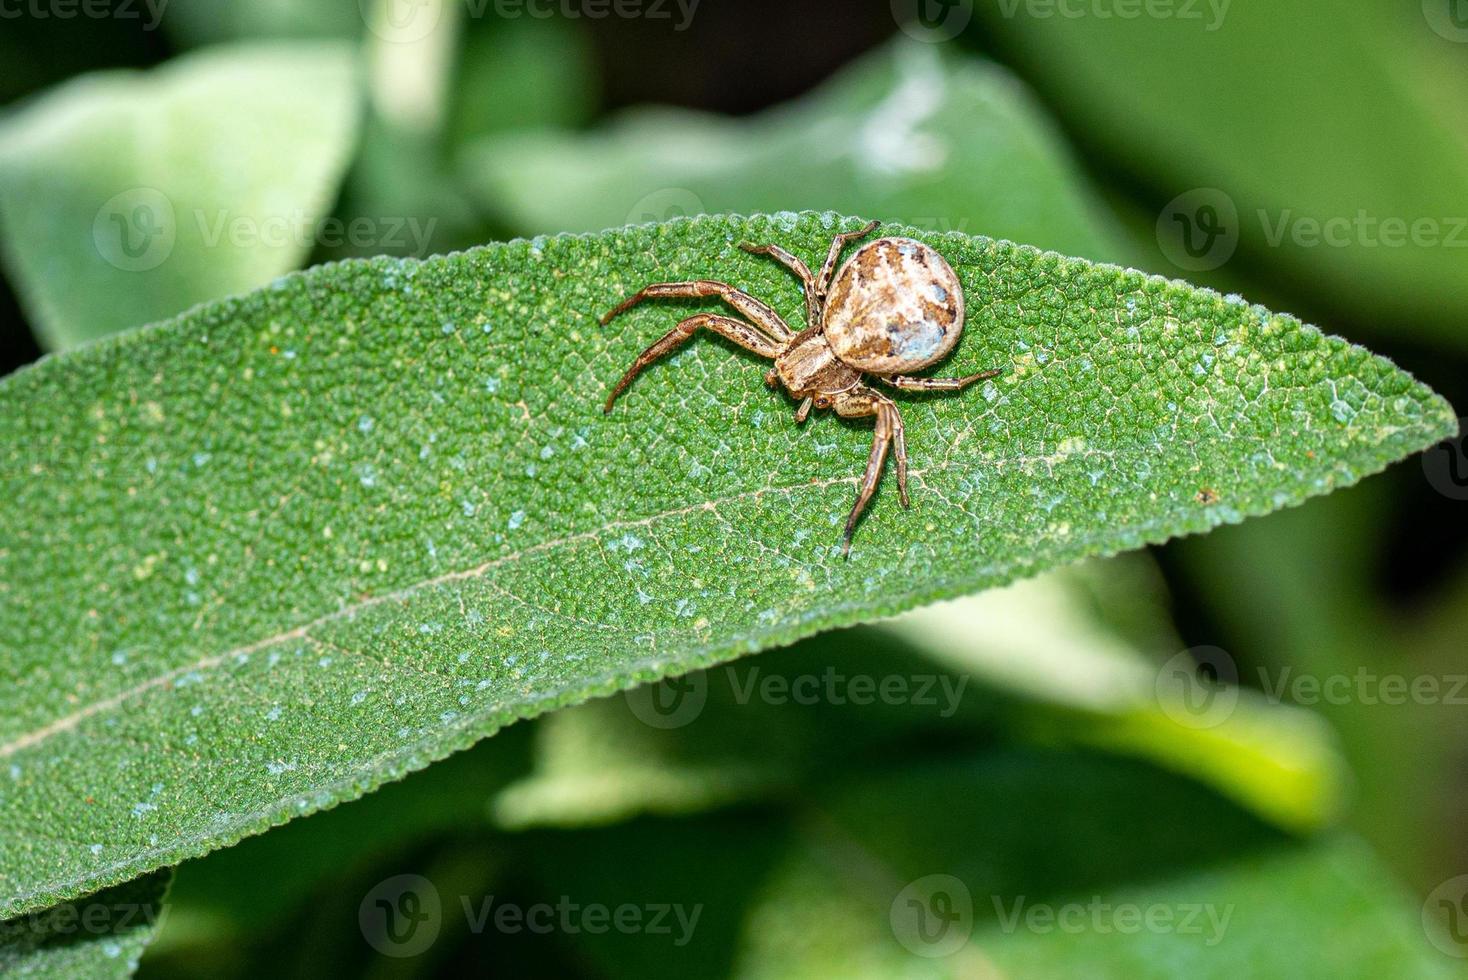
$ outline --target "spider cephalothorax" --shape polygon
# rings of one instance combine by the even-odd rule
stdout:
[[[879,224],[872,222],[859,231],[835,235],[819,275],[813,275],[804,262],[778,246],[741,244],[744,251],[772,256],[800,278],[804,289],[808,325],[797,333],[767,304],[723,282],[704,280],[650,284],[602,317],[602,325],[644,299],[718,297],[747,319],[704,313],[688,317],[640,355],[607,397],[604,410],[609,413],[616,398],[649,363],[683,345],[699,328],[707,328],[776,363],[766,380],[783,386],[800,402],[795,421],[803,422],[812,408],[832,409],[844,417],[876,416],[876,431],[869,461],[843,534],[843,553],[849,553],[852,534],[879,481],[889,447],[895,446],[898,488],[903,507],[908,506],[907,458],[902,421],[895,402],[862,382],[867,376],[898,389],[955,391],[1000,373],[994,369],[959,378],[917,378],[905,373],[931,366],[950,352],[962,333],[965,311],[961,284],[945,259],[931,247],[909,238],[881,238],[861,246],[837,272],[836,264],[844,247],[869,235]]]

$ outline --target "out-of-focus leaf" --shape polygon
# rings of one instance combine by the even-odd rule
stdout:
[[[1330,822],[1339,811],[1348,774],[1327,725],[1308,711],[1269,702],[1260,692],[1230,686],[1209,692],[1195,676],[1192,660],[1150,658],[1099,624],[1083,600],[1083,579],[1110,574],[1114,561],[1105,566],[1066,571],[908,613],[885,626],[941,664],[972,676],[976,681],[1020,694],[1042,710],[1026,718],[1037,736],[1133,754],[1201,780],[1289,830],[1310,831]],[[1178,642],[1167,653],[1186,659]],[[1180,669],[1188,673],[1179,684],[1173,673]],[[1130,605],[1146,604],[1134,596]]]
[[[81,77],[31,102],[4,120],[0,146],[0,236],[7,268],[38,333],[49,347],[62,348],[173,315],[197,303],[254,288],[298,266],[324,231],[318,224],[334,197],[354,143],[357,119],[354,58],[349,47],[332,43],[285,43],[216,47],[143,74],[112,72]]]
[[[581,123],[592,110],[592,66],[585,36],[568,21],[457,16],[451,9],[441,12],[431,33],[423,37],[410,30],[408,44],[374,32],[369,37],[372,107],[365,120],[361,151],[346,180],[335,214],[344,227],[361,232],[322,246],[315,254],[324,260],[388,254],[416,257],[468,247],[496,236],[453,172],[452,161],[463,144],[502,130]],[[431,6],[418,7],[405,21],[388,0],[381,9],[411,30],[418,16],[431,16]]]
[[[1370,585],[1375,535],[1387,522],[1388,488],[1367,485],[1284,515],[1270,535],[1251,534],[1246,527],[1218,537],[1206,550],[1188,542],[1175,548],[1180,566],[1206,600],[1210,616],[1237,645],[1232,652],[1246,681],[1287,703],[1300,702],[1335,724],[1356,781],[1351,825],[1418,884],[1435,884],[1456,856],[1455,847],[1438,829],[1453,825],[1455,806],[1440,790],[1459,770],[1465,736],[1462,639],[1465,621],[1462,583],[1435,611],[1438,621],[1406,615],[1384,603]]]
[[[164,899],[172,873],[161,871],[74,901],[0,922],[0,975],[13,980],[71,980],[78,977],[124,980],[132,975],[144,950],[157,933],[165,915]]]
[[[455,149],[490,134],[555,126],[576,126],[588,120],[596,107],[596,68],[588,39],[575,22],[562,19],[473,19],[466,25],[447,111],[446,143]]]
[[[1081,138],[1122,169],[1143,178],[1160,201],[1197,188],[1162,220],[1181,235],[1180,220],[1193,222],[1193,245],[1210,265],[1225,258],[1231,235],[1238,236],[1240,259],[1315,297],[1324,308],[1355,314],[1370,329],[1431,332],[1437,339],[1462,346],[1468,314],[1468,213],[1468,107],[1454,94],[1468,89],[1468,59],[1461,56],[1468,31],[1452,22],[1453,3],[1337,4],[1326,13],[1310,0],[1227,4],[1169,5],[1174,16],[1102,17],[1031,16],[1038,6],[1004,0],[973,5],[976,13]]]
[[[729,976],[747,927],[746,913],[760,904],[766,879],[780,867],[794,841],[789,814],[767,809],[744,809],[687,820],[637,820],[611,829],[529,833],[521,837],[523,873],[536,888],[526,899],[595,907],[636,909],[641,921],[638,929],[610,928],[597,934],[578,928],[554,940],[569,946],[602,977],[676,978]],[[480,941],[495,947],[503,941],[492,926]]]
[[[752,800],[782,798],[819,776],[901,754],[926,736],[954,745],[982,743],[989,735],[997,697],[957,670],[940,668],[918,655],[911,644],[873,627],[857,627],[810,638],[788,648],[564,710],[542,720],[535,728],[535,771],[497,796],[493,816],[503,826],[599,824],[643,813],[681,814]]]
[[[1350,839],[1304,844],[1275,842],[1232,811],[1185,784],[1115,763],[1020,756],[908,772],[854,784],[833,799],[810,829],[811,847],[794,854],[746,920],[746,945],[735,972],[741,977],[997,977],[1072,976],[1131,978],[1210,977],[1315,978],[1454,975],[1422,931],[1419,911],[1365,847]]]
[[[543,894],[582,906],[665,905],[667,930],[578,930],[557,940],[575,944],[603,975],[615,978],[676,976],[684,950],[699,963],[699,976],[943,978],[1062,976],[1311,978],[1450,975],[1447,960],[1429,944],[1416,907],[1367,849],[1351,837],[1294,842],[1195,783],[1138,763],[1085,753],[999,750],[942,762],[914,762],[811,782],[799,795],[791,824],[764,810],[748,810],[684,824],[644,820],[612,829],[531,835],[526,854]]]
[[[813,209],[872,214],[935,231],[958,231],[1008,239],[1098,260],[1116,255],[1074,165],[1048,122],[1016,79],[992,64],[909,42],[873,54],[805,98],[743,121],[665,108],[630,111],[604,130],[590,134],[520,133],[483,141],[464,155],[464,173],[487,207],[503,214],[520,233],[591,230],[702,212]]]
[[[0,689],[0,910],[15,915],[173,863],[360,794],[475,742],[515,719],[1065,564],[1264,514],[1353,482],[1442,437],[1455,423],[1452,407],[1385,360],[1291,319],[1184,284],[981,238],[890,228],[928,241],[952,263],[970,296],[968,336],[948,370],[1003,365],[1004,375],[963,397],[905,399],[915,507],[904,511],[883,493],[846,561],[838,539],[872,432],[825,416],[798,430],[749,359],[706,341],[647,374],[610,418],[600,410],[611,379],[687,308],[650,303],[604,331],[595,317],[645,282],[668,278],[733,277],[798,322],[799,292],[784,270],[737,249],[741,240],[772,241],[811,257],[852,218],[794,215],[715,217],[488,247],[422,262],[387,260],[330,265],[36,365],[0,382],[0,492],[10,504],[0,535],[0,670],[16,680]]]

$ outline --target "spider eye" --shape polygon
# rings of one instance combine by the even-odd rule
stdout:
[[[824,409],[829,407],[832,403],[830,398],[825,396],[818,396],[815,401],[816,407]]]

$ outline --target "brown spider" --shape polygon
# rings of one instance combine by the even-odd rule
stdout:
[[[739,245],[747,252],[772,256],[801,279],[804,289],[808,326],[797,333],[767,304],[723,282],[704,280],[650,284],[602,317],[602,326],[643,299],[718,297],[753,323],[708,312],[690,316],[642,353],[610,393],[603,410],[609,414],[616,399],[646,366],[684,344],[702,327],[776,363],[765,379],[772,386],[781,383],[800,404],[794,418],[802,424],[812,408],[833,409],[842,417],[876,416],[875,437],[866,470],[843,534],[843,554],[848,555],[853,532],[878,483],[890,444],[895,443],[898,489],[903,506],[908,508],[907,459],[902,420],[894,401],[861,382],[865,374],[897,389],[957,391],[1001,372],[991,369],[960,378],[918,378],[897,372],[920,370],[942,359],[957,343],[965,321],[962,287],[945,258],[924,243],[904,238],[879,238],[859,248],[837,273],[836,264],[844,247],[869,235],[880,224],[874,220],[859,231],[835,235],[819,275],[814,277],[803,261],[776,245]]]

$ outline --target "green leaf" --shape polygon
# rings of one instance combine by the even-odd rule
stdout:
[[[900,757],[806,784],[787,813],[755,808],[691,821],[641,820],[611,829],[529,835],[521,851],[540,887],[531,900],[564,897],[583,906],[657,902],[681,906],[684,914],[666,934],[579,931],[566,937],[605,977],[677,977],[679,965],[696,961],[700,977],[1209,977],[1310,978],[1453,975],[1422,931],[1420,910],[1361,842],[1343,835],[1298,842],[1272,830],[1195,783],[1135,762],[1082,753],[999,747],[937,761]],[[909,902],[934,875],[948,876],[946,907],[934,904],[926,937],[915,933]]]
[[[600,699],[550,715],[534,727],[536,765],[532,773],[498,793],[493,809],[496,821],[505,827],[594,825],[622,820],[641,813],[684,814],[737,803],[782,798],[816,778],[905,751],[913,740],[929,733],[952,745],[979,744],[996,728],[995,696],[955,669],[939,669],[916,653],[913,645],[869,626],[815,636],[792,646],[613,698]],[[907,696],[879,697],[877,684],[902,685]]]
[[[180,59],[146,74],[113,72],[77,78],[6,118],[0,145],[0,223],[7,269],[43,342],[61,349],[175,314],[197,303],[255,288],[300,265],[316,239],[336,233],[317,225],[331,203],[356,138],[355,56],[343,43],[280,43],[220,47]]]
[[[706,340],[646,374],[609,418],[599,410],[612,379],[690,307],[651,303],[603,330],[595,316],[646,281],[717,275],[735,280],[797,319],[800,294],[784,271],[736,248],[742,240],[771,241],[813,257],[849,218],[790,215],[710,218],[487,247],[423,262],[383,259],[318,267],[258,290],[36,365],[0,382],[0,491],[11,506],[0,536],[0,669],[15,680],[0,693],[0,914],[20,913],[184,859],[364,792],[469,744],[517,718],[1064,564],[1238,521],[1349,484],[1442,437],[1454,424],[1452,407],[1384,360],[1291,319],[1204,290],[987,239],[888,228],[930,242],[952,262],[969,295],[969,330],[947,371],[1004,366],[1003,376],[962,397],[904,397],[915,504],[909,512],[883,491],[845,561],[838,540],[872,431],[824,416],[796,429],[792,404],[763,388],[759,364]]]
[[[557,125],[572,126],[584,123],[595,111],[597,76],[595,53],[587,34],[572,20],[477,18],[466,24],[453,85],[448,93],[446,136],[450,144],[457,147],[492,133]]]
[[[1210,203],[1240,237],[1237,264],[1269,273],[1343,316],[1359,316],[1366,328],[1421,334],[1461,346],[1468,309],[1468,278],[1463,272],[1468,233],[1462,203],[1468,196],[1468,114],[1462,100],[1447,96],[1468,86],[1468,60],[1461,57],[1466,32],[1451,22],[1452,2],[1340,5],[1325,19],[1312,3],[1198,3],[1189,16],[1119,18],[1038,16],[1039,6],[1004,3],[974,5],[1003,48],[1105,166],[1133,175],[1159,204],[1192,189],[1222,189],[1227,195],[1191,198],[1190,209]],[[1384,231],[1382,221],[1401,222],[1400,238]],[[1280,38],[1289,38],[1288,56],[1277,56]]]
[[[1423,934],[1419,911],[1365,846],[1347,837],[1294,845],[1272,837],[1190,786],[1111,761],[998,754],[969,763],[923,768],[851,785],[822,807],[810,847],[794,850],[782,871],[771,878],[761,905],[747,913],[741,977],[903,976],[922,977],[1013,976],[1319,978],[1453,975]],[[925,888],[943,889],[960,917],[920,933],[909,899],[932,900]],[[935,900],[928,913],[946,910]]]
[[[1114,560],[1102,566],[1066,570],[973,597],[919,609],[885,625],[938,662],[964,671],[983,682],[1027,696],[1036,708],[1022,719],[1034,737],[1135,755],[1197,779],[1288,830],[1308,833],[1330,823],[1341,811],[1348,774],[1329,728],[1307,710],[1270,703],[1257,691],[1232,686],[1219,690],[1216,701],[1203,701],[1193,679],[1193,660],[1174,637],[1161,664],[1100,626],[1080,598],[1087,580],[1121,574]],[[1186,687],[1174,682],[1180,659],[1188,676]],[[1112,609],[1142,604],[1112,596]]]
[[[10,978],[117,978],[124,980],[135,972],[141,954],[157,933],[165,912],[163,902],[172,873],[159,872],[78,900],[0,922],[0,975]]]
[[[372,105],[363,122],[360,149],[337,202],[334,218],[346,227],[362,226],[378,233],[324,243],[313,256],[319,260],[387,254],[416,257],[464,248],[504,234],[503,229],[488,231],[483,215],[452,172],[458,146],[501,130],[578,123],[592,112],[592,59],[587,38],[571,21],[457,17],[453,8],[417,7],[415,17],[440,17],[433,32],[420,38],[411,18],[401,23],[389,1],[381,5],[381,14],[408,32],[410,40],[395,38],[381,25],[370,36],[367,48]]]
[[[1462,673],[1462,634],[1468,622],[1468,590],[1463,575],[1423,605],[1390,605],[1371,583],[1378,559],[1376,537],[1396,519],[1390,509],[1395,481],[1376,481],[1280,516],[1264,536],[1248,525],[1211,537],[1206,551],[1192,542],[1175,550],[1181,566],[1208,600],[1209,620],[1222,629],[1254,682],[1288,703],[1297,699],[1333,723],[1354,776],[1350,825],[1397,867],[1409,869],[1424,882],[1450,862],[1442,835],[1424,831],[1445,819],[1439,787],[1457,773],[1465,734],[1462,700],[1452,692]],[[1397,694],[1392,685],[1433,685],[1410,696]]]
[[[1100,208],[1083,187],[1075,165],[1046,116],[1016,78],[992,64],[968,56],[942,54],[932,46],[905,41],[868,56],[804,98],[743,120],[664,108],[632,110],[599,132],[516,133],[483,141],[464,155],[465,178],[487,207],[503,214],[519,232],[586,231],[707,212],[804,208],[875,214],[933,231],[955,231],[993,236],[1096,259],[1114,259],[1117,253],[1097,218]]]

